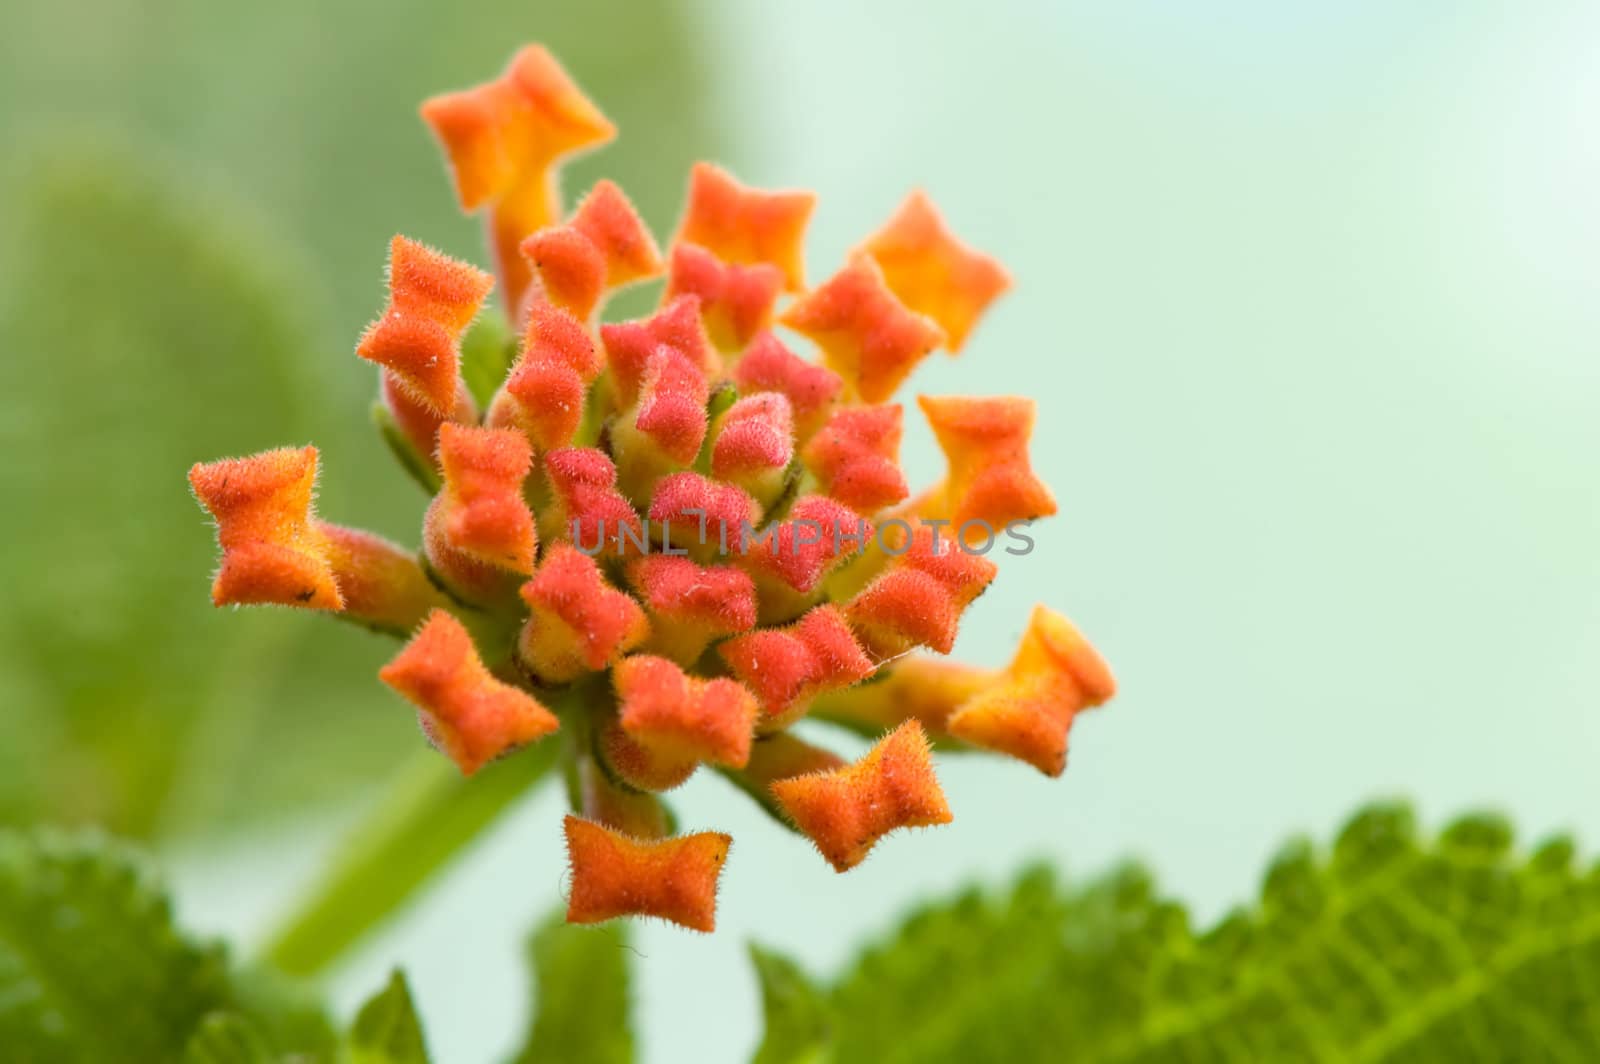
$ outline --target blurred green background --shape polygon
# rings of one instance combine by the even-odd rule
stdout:
[[[569,190],[615,175],[665,237],[693,158],[719,158],[752,183],[817,189],[809,269],[820,278],[916,184],[929,189],[959,233],[1008,262],[1019,281],[959,359],[930,361],[914,385],[929,392],[1028,392],[1041,402],[1034,458],[1064,511],[969,614],[958,653],[999,663],[1038,599],[1073,615],[1117,667],[1124,694],[1078,727],[1067,777],[1052,783],[1010,763],[962,758],[940,768],[958,820],[948,829],[893,839],[866,866],[841,879],[713,778],[691,782],[678,806],[686,824],[735,833],[716,937],[642,928],[636,1006],[651,1061],[732,1059],[752,1043],[759,1007],[741,945],[752,934],[825,971],[909,901],[1043,854],[1082,874],[1136,854],[1207,915],[1248,895],[1264,858],[1288,832],[1331,829],[1360,798],[1405,793],[1436,819],[1469,804],[1507,809],[1531,835],[1562,826],[1600,838],[1600,351],[1600,11],[1585,3],[955,3],[395,4],[228,6],[171,0],[28,0],[0,9],[0,496],[8,502],[0,567],[0,817],[97,821],[164,846],[191,917],[210,928],[258,935],[287,890],[315,868],[370,786],[417,743],[408,715],[372,678],[389,643],[306,617],[209,609],[210,532],[182,482],[191,461],[314,439],[324,451],[323,513],[413,542],[422,500],[388,463],[365,418],[373,377],[349,352],[379,304],[385,241],[398,230],[482,261],[476,224],[460,217],[414,106],[426,94],[484,79],[524,40],[547,41],[623,131],[619,142],[568,172]],[[521,932],[560,896],[559,797],[546,793],[502,823],[441,886],[337,975],[346,1006],[395,962],[406,962],[441,1059],[476,1060],[511,1044],[524,998]],[[912,424],[904,457],[921,479],[941,468],[925,429]]]

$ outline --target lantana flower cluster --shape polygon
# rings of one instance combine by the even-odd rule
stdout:
[[[808,285],[802,251],[813,195],[751,188],[710,163],[694,166],[680,223],[664,254],[618,185],[601,180],[567,213],[558,194],[561,162],[612,139],[616,130],[542,46],[525,47],[495,81],[425,101],[420,113],[442,146],[462,209],[484,216],[494,275],[399,235],[389,247],[387,303],[355,348],[379,369],[380,416],[401,459],[433,490],[416,551],[321,518],[312,505],[319,455],[313,446],[195,465],[188,480],[215,522],[222,555],[211,593],[216,605],[275,604],[324,611],[407,640],[379,678],[415,707],[427,738],[467,776],[531,743],[559,742],[573,808],[565,823],[573,923],[647,914],[709,932],[731,838],[714,830],[680,834],[661,796],[709,766],[802,834],[837,871],[854,868],[888,832],[949,822],[952,813],[933,770],[931,744],[994,750],[1058,776],[1075,715],[1113,695],[1107,666],[1065,617],[1039,606],[1010,665],[992,670],[946,662],[963,612],[996,578],[992,533],[1055,513],[1056,503],[1028,460],[1035,403],[1019,397],[917,397],[949,464],[944,480],[913,495],[898,462],[904,410],[893,396],[935,348],[957,352],[1010,278],[998,262],[955,239],[926,195],[915,193],[824,282]],[[462,376],[462,340],[496,286],[518,345],[492,398],[478,404]],[[620,287],[664,277],[660,308],[641,320],[601,324],[605,303]],[[808,716],[878,737],[866,755],[851,763],[794,730]],[[776,326],[815,344],[819,358],[801,356]]]

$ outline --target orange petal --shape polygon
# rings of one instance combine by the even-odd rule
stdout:
[[[448,611],[434,610],[426,623],[395,659],[379,671],[380,679],[418,707],[423,724],[431,739],[469,776],[489,761],[557,730],[560,722],[528,693],[495,679],[483,665],[464,626]]]
[[[613,681],[618,695],[621,727],[636,741],[663,755],[738,768],[747,764],[755,722],[760,710],[753,695],[739,683],[723,678],[704,680],[687,676],[677,664],[660,657],[637,655],[623,659],[613,671]]]
[[[734,380],[741,394],[746,396],[766,392],[781,393],[789,400],[799,440],[808,439],[828,418],[843,390],[843,380],[833,371],[806,361],[793,353],[770,332],[763,331],[754,338],[734,369]]]
[[[636,401],[651,358],[663,345],[681,354],[710,377],[716,362],[699,315],[698,300],[692,296],[682,296],[668,303],[650,317],[634,321],[603,325],[600,330],[618,408],[627,408]]]
[[[391,240],[389,270],[389,303],[382,316],[369,326],[356,347],[358,356],[381,365],[410,395],[440,415],[449,415],[457,403],[461,335],[476,315],[494,282],[488,274],[401,235]]]
[[[887,401],[920,361],[944,341],[944,333],[934,321],[907,308],[889,289],[877,264],[869,257],[859,256],[819,287],[798,298],[780,318],[782,323],[811,338],[823,349],[824,361],[844,379],[848,394],[857,394],[868,404]]]
[[[879,263],[889,288],[910,308],[937,321],[945,333],[950,351],[960,350],[968,334],[990,303],[1011,286],[1011,278],[997,260],[964,244],[953,235],[927,195],[918,189],[910,194],[887,223],[863,244],[861,249]]]
[[[538,229],[519,244],[519,252],[537,282],[537,293],[554,305],[582,320],[589,320],[598,307],[606,287],[606,263],[604,253],[587,235],[571,225],[556,225]]]
[[[771,325],[776,301],[784,286],[784,273],[775,266],[764,263],[743,266],[725,263],[705,249],[691,243],[678,243],[672,250],[669,273],[663,296],[664,303],[686,294],[698,297],[701,316],[708,334],[717,348],[728,353],[743,350],[758,333]]]
[[[1115,692],[1115,682],[1105,662],[1066,618],[1041,606],[1035,609],[1015,657],[1003,679],[975,695],[948,720],[950,733],[966,742],[1015,756],[1051,776],[1059,776],[1065,767],[1069,731],[1077,712],[1106,702]]]
[[[277,604],[339,611],[344,605],[323,537],[312,520],[312,504],[317,468],[318,450],[308,448],[272,450],[245,458],[197,464],[189,471],[189,482],[199,502],[215,519],[222,560],[211,589],[214,604]]]
[[[532,612],[519,640],[519,651],[524,664],[544,683],[565,683],[584,673],[601,670],[641,642],[648,634],[648,622],[638,604],[627,594],[608,585],[595,561],[566,542],[551,544],[533,579],[522,585],[521,596]]]
[[[585,234],[602,254],[605,264],[605,285],[608,290],[660,275],[664,268],[661,254],[652,235],[620,187],[610,180],[600,180],[578,207],[570,221],[571,226]]]
[[[706,405],[709,391],[707,382],[701,369],[686,357],[669,348],[657,350],[648,362],[645,376],[640,388],[640,399],[633,425],[649,439],[662,455],[681,466],[692,462],[698,453],[707,431]]]
[[[860,647],[840,612],[830,604],[813,608],[792,625],[779,629],[762,629],[729,639],[716,649],[736,677],[759,696],[764,708],[763,729],[785,726],[804,710],[809,699],[822,692],[848,686],[870,675],[875,667]]]
[[[531,470],[532,456],[527,440],[519,433],[508,429],[474,428],[446,422],[439,431],[439,456],[444,478],[443,489],[429,512],[429,524],[436,526],[436,539],[477,562],[525,575],[533,573],[537,539],[534,521],[523,495],[523,483]],[[441,568],[449,567],[434,559]]]
[[[960,530],[969,522],[983,522],[995,533],[1012,521],[1030,520],[1054,514],[1058,508],[1052,494],[1033,472],[1027,448],[1035,421],[1035,405],[1032,399],[1016,397],[917,397],[950,466],[947,479],[919,509],[923,517],[948,518],[965,541],[971,542],[974,536]]]
[[[882,406],[852,407],[837,411],[807,445],[804,456],[807,466],[817,478],[824,493],[863,514],[870,514],[904,500],[909,492],[898,458],[902,434],[902,409],[897,403]]]
[[[708,832],[655,841],[639,840],[569,814],[564,823],[571,868],[571,881],[567,921],[579,924],[596,923],[623,916],[656,916],[695,931],[714,931],[717,883],[732,841],[727,834]]]
[[[692,170],[685,214],[673,243],[686,242],[700,245],[724,262],[736,264],[768,263],[782,270],[788,290],[798,291],[804,288],[803,245],[805,230],[816,199],[813,193],[798,191],[763,191],[743,185],[724,170],[705,162],[697,163]]]
[[[952,817],[933,770],[927,739],[917,721],[909,720],[881,740],[862,759],[847,767],[773,782],[772,791],[781,808],[839,873],[860,864],[878,840],[897,828],[932,826],[951,822]]]

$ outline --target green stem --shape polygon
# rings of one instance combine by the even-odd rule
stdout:
[[[447,758],[429,749],[406,763],[371,815],[355,826],[339,859],[309,895],[294,909],[264,950],[269,963],[290,975],[311,976],[325,969],[420,890],[511,805],[550,773],[561,744],[548,740],[484,768],[470,779],[463,778]]]

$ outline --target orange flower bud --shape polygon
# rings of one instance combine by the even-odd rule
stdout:
[[[742,524],[753,527],[759,516],[759,508],[754,499],[738,487],[717,482],[692,472],[682,472],[662,478],[655,487],[648,512],[649,520],[664,533],[662,550],[677,554],[685,550],[692,557],[704,560],[722,553],[739,549]],[[670,522],[670,541],[665,527]]]
[[[862,514],[871,514],[902,501],[908,496],[908,489],[898,458],[902,434],[902,409],[898,403],[878,406],[844,408],[836,412],[805,448],[804,460],[826,494]]]
[[[1055,514],[1058,506],[1048,488],[1034,474],[1027,450],[1035,419],[1035,404],[1031,399],[1012,397],[917,397],[950,466],[945,482],[916,505],[922,517],[947,518],[967,543],[973,538],[960,530],[970,521],[986,522],[993,531],[1015,520],[1029,520]]]
[[[782,270],[788,291],[801,291],[804,287],[803,251],[804,233],[816,200],[813,193],[798,191],[769,192],[746,187],[720,168],[708,163],[696,163],[691,172],[687,206],[674,243],[686,242],[699,245],[724,262],[735,264],[768,263]]]
[[[846,558],[862,550],[873,538],[872,526],[846,506],[822,496],[808,496],[795,502],[784,519],[776,523],[760,542],[762,546],[752,546],[742,560],[759,577],[772,578],[789,589],[805,595],[815,590],[829,571]]]
[[[651,638],[645,649],[670,658],[685,666],[695,663],[713,639],[750,630],[757,621],[757,599],[753,581],[746,572],[729,566],[702,566],[688,558],[654,554],[636,560],[628,566],[628,581],[652,617]]]
[[[590,332],[570,313],[538,297],[530,302],[522,350],[504,385],[491,404],[487,422],[492,427],[506,427],[518,429],[538,451],[545,451],[570,445],[582,421],[587,390],[603,366]]]
[[[532,455],[525,437],[515,431],[461,426],[447,423],[439,431],[439,456],[444,478],[443,488],[428,509],[425,524],[425,543],[429,560],[440,577],[459,593],[475,602],[494,598],[507,584],[504,574],[532,574],[538,541],[534,521],[522,494],[522,485],[531,469]]]
[[[559,729],[558,719],[526,692],[495,679],[483,665],[464,626],[446,610],[434,610],[423,627],[394,660],[380,670],[379,678],[414,704],[428,736],[469,776],[493,759]]]
[[[460,384],[460,337],[476,315],[493,284],[492,278],[478,269],[398,235],[391,241],[389,267],[389,303],[383,315],[367,328],[356,349],[359,357],[380,365],[410,397],[444,418],[456,409]]]
[[[338,611],[344,606],[324,539],[313,523],[312,508],[318,453],[315,447],[273,450],[249,457],[194,465],[188,475],[193,492],[217,523],[217,541],[224,555],[212,586],[213,604],[276,604]]]
[[[680,242],[672,250],[669,273],[663,296],[664,303],[686,294],[698,297],[701,316],[709,337],[717,348],[725,352],[736,352],[744,349],[759,332],[770,327],[777,298],[784,288],[784,273],[777,267],[763,262],[744,266],[724,263],[709,251],[694,244]]]
[[[880,660],[898,656],[918,646],[924,646],[948,654],[953,647],[962,611],[992,582],[999,569],[984,557],[962,550],[952,537],[939,537],[931,526],[919,525],[900,557],[891,559],[889,571],[872,582],[849,603],[845,612],[862,643]]]
[[[860,761],[843,768],[776,781],[771,789],[780,807],[839,873],[859,865],[879,839],[897,828],[932,826],[951,822],[952,816],[933,770],[927,739],[918,723],[910,719],[882,739]]]
[[[714,931],[716,888],[732,839],[727,834],[707,832],[656,841],[636,839],[569,814],[564,823],[572,872],[567,921],[579,924],[599,923],[621,916],[656,916],[695,931]]]
[[[1066,618],[1041,606],[1035,608],[1016,655],[1002,680],[977,693],[948,719],[949,733],[971,744],[1005,753],[1031,764],[1049,776],[1059,776],[1065,767],[1069,730],[1078,711],[1105,703],[1115,692],[1115,682],[1105,662]]]
[[[629,595],[608,585],[595,561],[567,543],[552,544],[533,579],[522,585],[521,596],[532,612],[517,645],[524,665],[544,683],[565,683],[587,672],[602,670],[647,638],[649,626],[642,609]]]
[[[584,321],[591,320],[605,291],[606,265],[604,254],[587,235],[570,225],[555,225],[540,229],[528,236],[519,246],[519,251],[536,282],[529,292],[530,301],[543,299]]]
[[[617,472],[610,459],[598,448],[566,448],[549,452],[544,458],[544,467],[555,499],[545,516],[550,538],[570,540],[586,554],[612,556],[621,553],[631,544],[644,544],[646,540],[638,512],[616,489]]]
[[[668,303],[650,317],[634,321],[603,325],[600,330],[611,375],[616,404],[619,409],[630,407],[636,402],[651,358],[663,347],[672,349],[709,376],[715,365],[715,358],[700,318],[697,298],[690,296],[682,296]]]
[[[805,711],[807,701],[821,692],[851,685],[871,674],[875,667],[860,647],[842,615],[834,606],[822,605],[811,610],[792,625],[779,629],[762,629],[729,639],[718,647],[718,653],[736,677],[755,693],[764,706],[763,731],[785,726]]]
[[[585,235],[602,254],[605,265],[605,287],[610,290],[660,275],[665,270],[661,254],[652,235],[621,188],[614,181],[602,180],[597,183],[575,211],[570,221],[572,227]]]
[[[463,211],[490,207],[490,233],[500,268],[508,310],[519,307],[531,275],[516,250],[528,235],[555,222],[560,214],[555,177],[556,165],[564,158],[611,140],[615,128],[578,89],[554,58],[542,46],[532,45],[520,50],[500,78],[475,88],[434,97],[423,104],[420,113],[445,149]]]
[[[833,371],[799,358],[771,333],[763,331],[754,338],[734,369],[734,380],[741,394],[750,395],[765,392],[777,392],[789,400],[798,440],[805,441],[828,419],[843,390],[843,380]]]
[[[954,237],[927,195],[918,189],[909,195],[886,224],[860,247],[879,264],[889,288],[910,308],[937,321],[946,334],[948,348],[953,352],[961,348],[969,332],[990,303],[1010,287],[1012,279],[995,258],[974,250]]]
[[[596,755],[603,760],[605,769],[627,788],[643,792],[656,793],[669,791],[679,786],[691,777],[700,764],[696,759],[640,742],[625,730],[613,715],[599,726],[596,738]]]
[[[623,659],[613,671],[613,679],[620,702],[620,726],[637,742],[659,753],[696,762],[712,762],[737,769],[748,762],[754,726],[759,710],[754,696],[740,684],[724,678],[702,680],[689,677],[675,663],[660,657],[637,655]]]
[[[825,363],[845,380],[847,395],[858,395],[867,403],[887,401],[920,361],[944,341],[944,334],[936,322],[907,308],[889,289],[877,264],[869,257],[859,256],[819,287],[798,298],[780,318],[781,322],[815,341],[822,349]]]
[[[670,349],[657,350],[648,362],[634,424],[640,433],[646,435],[665,456],[680,465],[692,462],[699,451],[707,430],[706,405],[709,387],[700,368],[683,356]]]
[[[736,484],[766,504],[781,491],[785,472],[793,456],[794,440],[791,407],[782,393],[764,392],[739,399],[719,417],[714,432],[715,440],[711,453],[711,469],[714,477]]]

